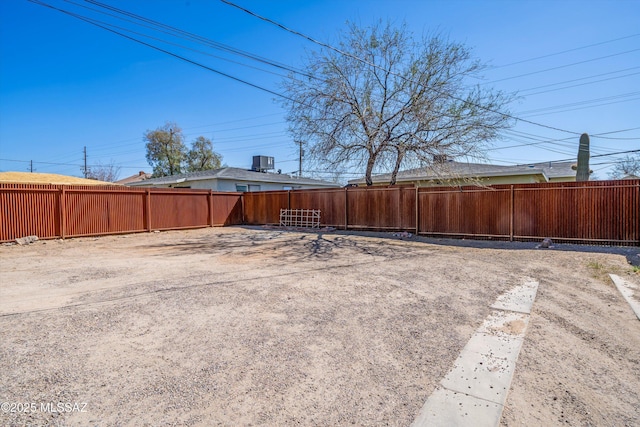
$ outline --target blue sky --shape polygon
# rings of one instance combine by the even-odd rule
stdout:
[[[274,96],[139,44],[59,12],[24,0],[1,0],[0,5],[0,171],[27,171],[32,160],[35,171],[81,176],[85,145],[89,165],[113,163],[121,167],[120,178],[151,168],[145,158],[143,133],[173,120],[183,128],[188,144],[199,135],[209,137],[227,165],[249,168],[253,154],[275,156],[276,168],[287,174],[298,169],[298,150],[286,130],[285,113]],[[606,155],[640,148],[640,0],[473,1],[437,0],[406,1],[325,0],[271,1],[234,0],[238,4],[324,42],[333,43],[347,20],[366,26],[380,19],[406,24],[417,35],[437,31],[472,48],[475,56],[490,65],[480,83],[521,96],[511,107],[513,115],[539,124],[519,122],[486,152],[490,162],[502,164],[518,164],[576,158],[579,133],[588,132],[592,137],[592,167],[600,178],[606,178],[610,165],[625,155]],[[306,50],[318,49],[314,44],[216,0],[102,0],[108,4],[288,66],[299,67]],[[100,7],[85,1],[41,0],[62,9],[185,45],[199,52],[149,39],[144,40],[217,70],[277,92],[282,71],[199,44],[190,43],[95,12]],[[262,71],[240,65],[227,60],[245,63]],[[345,172],[343,179],[355,176]]]

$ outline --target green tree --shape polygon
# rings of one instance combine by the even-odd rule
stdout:
[[[395,184],[397,173],[406,164],[430,165],[435,158],[483,155],[483,145],[498,136],[500,130],[511,125],[506,108],[512,97],[488,88],[470,85],[470,77],[477,77],[484,65],[473,59],[468,48],[438,35],[417,42],[403,24],[398,28],[380,23],[369,28],[361,28],[351,23],[339,39],[338,52],[327,47],[311,53],[303,66],[308,77],[302,78],[292,75],[284,81],[283,87],[289,99],[283,100],[293,139],[305,141],[305,152],[318,169],[363,168],[367,184],[372,185],[371,176],[374,168],[391,172],[391,184]]]
[[[192,146],[187,155],[186,162],[187,160],[187,171],[191,172],[208,170],[220,168],[222,157],[220,154],[213,151],[213,145],[211,140],[200,135],[192,144]]]
[[[186,148],[184,144],[184,137],[181,129],[176,123],[166,122],[164,126],[159,127],[154,130],[147,130],[143,138],[146,143],[146,159],[153,168],[153,176],[158,177],[178,174],[182,172],[183,163],[186,157]]]

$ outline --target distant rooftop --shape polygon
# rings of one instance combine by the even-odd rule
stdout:
[[[209,180],[214,179],[221,179],[241,181],[282,183],[283,184],[305,184],[310,185],[333,186],[338,187],[339,185],[330,182],[301,177],[292,176],[285,174],[269,173],[252,171],[239,168],[229,167],[224,168],[180,174],[156,178],[147,179],[140,181],[132,182],[126,185],[135,186],[145,186],[174,184],[187,181]]]
[[[47,173],[13,172],[0,172],[0,183],[42,184],[63,185],[114,185],[113,183],[100,181],[96,180],[56,174]]]
[[[116,184],[127,185],[132,183],[141,181],[146,180],[151,178],[152,174],[143,171],[138,172],[140,173],[115,181]]]
[[[548,162],[509,166],[501,165],[447,161],[447,162],[435,164],[427,167],[404,170],[398,172],[396,182],[423,180],[462,179],[518,175],[543,174],[546,179],[569,177],[575,177],[576,172],[572,167],[576,162]],[[372,176],[373,183],[390,182],[391,173]],[[349,180],[349,184],[358,184],[366,182],[364,178]]]

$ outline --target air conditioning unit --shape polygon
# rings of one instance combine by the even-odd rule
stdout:
[[[268,170],[272,170],[276,168],[275,167],[274,157],[266,156],[253,156],[253,163],[252,170],[255,171],[264,172]]]

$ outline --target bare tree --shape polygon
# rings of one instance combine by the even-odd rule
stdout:
[[[457,157],[482,154],[483,144],[497,137],[500,130],[510,125],[505,106],[513,97],[478,86],[469,88],[469,78],[475,76],[483,67],[463,44],[451,42],[439,34],[416,42],[404,25],[396,29],[389,24],[362,28],[350,23],[347,32],[340,37],[339,52],[326,48],[310,53],[305,65],[306,74],[317,77],[300,79],[293,75],[282,84],[289,99],[283,100],[294,139],[305,141],[308,157],[320,167],[331,170],[341,167],[363,167],[367,185],[371,185],[374,168],[391,170],[391,184],[395,184],[397,173],[405,163],[430,164],[435,156]]]
[[[110,182],[114,182],[118,179],[121,169],[120,167],[115,165],[113,161],[107,164],[103,164],[100,162],[88,168],[87,175],[87,179],[94,179],[99,181]]]
[[[627,155],[626,154],[625,158],[615,163],[609,175],[610,179],[620,179],[626,176],[640,176],[640,154],[633,155],[635,156]]]
[[[183,163],[186,157],[186,148],[184,144],[184,137],[181,129],[176,123],[166,122],[165,125],[154,130],[149,130],[144,134],[143,138],[146,143],[147,152],[146,157],[149,163],[153,168],[153,176],[158,177],[177,174],[181,173]]]
[[[213,146],[211,140],[200,135],[192,144],[191,150],[187,153],[187,170],[191,172],[208,170],[220,168],[222,157],[219,153],[213,151]]]

